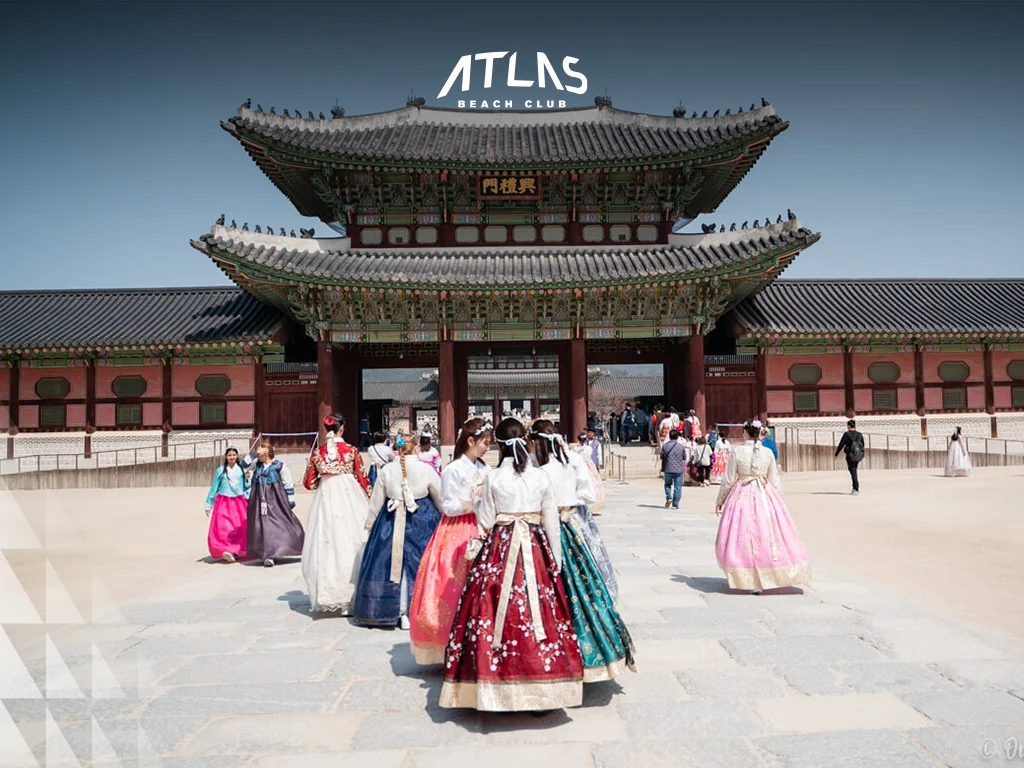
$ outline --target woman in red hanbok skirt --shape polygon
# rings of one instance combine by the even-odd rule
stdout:
[[[473,708],[485,711],[545,711],[582,705],[583,664],[565,590],[559,575],[561,555],[560,524],[556,497],[546,473],[530,464],[523,424],[512,417],[499,423],[494,435],[501,446],[501,466],[486,477],[478,520],[488,536],[473,565],[457,611],[447,649],[440,706],[447,708]]]
[[[206,513],[210,518],[208,537],[208,548],[212,558],[232,562],[246,558],[246,534],[249,485],[244,472],[238,462],[239,455],[236,448],[230,447],[226,450],[224,464],[216,470],[206,501]]]
[[[411,652],[417,662],[424,665],[443,663],[445,650],[460,597],[466,582],[472,562],[466,555],[471,541],[479,535],[476,512],[482,497],[483,478],[491,469],[483,460],[492,442],[491,425],[478,418],[471,418],[464,424],[458,438],[452,460],[441,473],[442,518],[421,558],[409,610]]]

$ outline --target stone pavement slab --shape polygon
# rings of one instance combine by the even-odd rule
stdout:
[[[636,482],[609,486],[606,511],[597,520],[619,573],[620,605],[636,645],[637,673],[584,688],[584,707],[541,715],[442,710],[438,706],[442,669],[418,667],[410,653],[407,631],[363,629],[340,617],[311,617],[298,567],[209,566],[195,561],[205,542],[204,522],[187,518],[178,572],[164,575],[167,587],[118,604],[119,622],[95,624],[3,628],[39,686],[57,662],[46,658],[47,634],[83,694],[81,698],[20,699],[0,696],[5,711],[38,750],[44,746],[47,710],[82,764],[148,766],[157,755],[163,768],[283,768],[287,766],[415,768],[468,763],[606,768],[666,766],[765,768],[836,766],[893,768],[1010,764],[981,756],[984,739],[1024,738],[1024,646],[937,614],[816,558],[814,585],[756,596],[730,591],[714,559],[713,494],[688,493],[682,510],[667,515],[659,505],[657,484]],[[94,673],[93,643],[124,696],[97,698],[112,682]],[[92,755],[95,726],[108,744]],[[119,504],[117,491],[106,503]]]

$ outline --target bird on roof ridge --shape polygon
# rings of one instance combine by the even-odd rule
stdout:
[[[795,215],[792,211],[792,210],[787,208],[787,219],[791,221],[796,219],[797,218]]]
[[[761,97],[761,101],[762,107],[766,107],[770,106],[770,103],[763,97]]]
[[[255,232],[258,233],[262,233],[262,231],[260,225],[256,224],[258,225],[255,225]]]
[[[241,106],[247,109],[251,108],[251,98],[247,98],[247,99]]]
[[[222,213],[219,217],[215,222],[216,225],[224,225],[225,223],[225,214]]]

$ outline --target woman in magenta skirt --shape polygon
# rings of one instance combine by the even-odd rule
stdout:
[[[244,472],[238,463],[238,451],[234,448],[228,448],[225,453],[224,463],[216,471],[205,504],[206,513],[210,518],[208,537],[208,547],[212,558],[232,562],[245,558],[246,550],[247,503],[249,488]]]

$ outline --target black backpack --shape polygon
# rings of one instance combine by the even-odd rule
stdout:
[[[856,437],[851,438],[850,445],[846,455],[849,462],[856,463],[862,462],[865,454],[863,436],[858,433]]]

